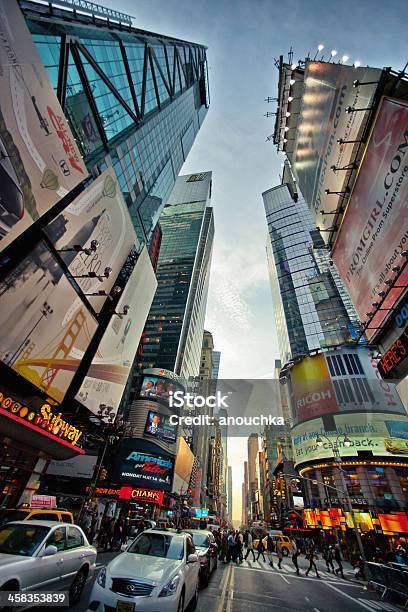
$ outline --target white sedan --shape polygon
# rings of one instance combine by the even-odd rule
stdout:
[[[0,591],[19,591],[23,593],[69,591],[69,605],[78,603],[87,579],[95,572],[97,549],[89,544],[86,537],[80,527],[71,524],[51,521],[14,521],[0,527]]]
[[[147,530],[138,536],[125,552],[119,555],[102,569],[93,587],[88,608],[89,612],[183,612],[190,603],[192,610],[197,604],[199,585],[199,571],[200,565],[193,541],[190,534],[155,528]]]

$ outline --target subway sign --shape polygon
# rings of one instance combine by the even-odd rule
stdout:
[[[378,363],[377,367],[384,379],[390,379],[395,378],[394,374],[396,369],[401,365],[408,355],[408,327],[406,327],[404,331],[400,336],[384,354]]]
[[[81,430],[68,422],[66,419],[62,418],[62,413],[58,412],[58,408],[48,403],[43,403],[40,408],[36,408],[19,401],[11,394],[0,390],[0,415],[4,415],[25,426],[29,425],[34,426],[55,438],[64,440],[73,446],[76,446],[83,434]]]

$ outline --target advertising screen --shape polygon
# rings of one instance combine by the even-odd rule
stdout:
[[[176,391],[180,391],[184,393],[184,387],[175,381],[152,375],[145,375],[142,382],[140,393],[140,397],[163,401],[167,406],[169,403],[170,392],[175,393]]]
[[[159,453],[141,450],[138,450],[138,440],[124,440],[121,444],[117,459],[115,463],[116,474],[115,481],[135,486],[157,489],[164,491],[171,491],[174,468],[174,458],[163,453]]]
[[[331,459],[333,455],[333,446],[337,443],[341,457],[358,457],[358,451],[371,451],[373,455],[392,458],[408,456],[408,416],[385,413],[349,413],[347,414],[337,414],[330,418],[333,425],[325,424],[323,418],[314,419],[298,425],[292,429],[291,434],[295,465],[308,461],[323,459]],[[323,444],[319,445],[316,441],[319,435],[324,436],[330,439],[322,438]],[[344,442],[345,434],[351,443],[348,447]]]
[[[290,375],[292,395],[293,416],[294,424],[327,413],[334,413],[339,411],[339,408],[327,364],[323,353],[304,359],[290,369]]]
[[[89,248],[91,240],[98,241],[98,249],[88,255],[84,252],[66,252],[60,253],[74,277],[86,276],[87,278],[75,278],[86,295],[102,290],[109,293],[130,251],[138,241],[113,168],[109,168],[70,204],[45,230],[57,249],[62,250],[69,249],[76,245]],[[99,312],[107,297],[90,296],[90,303]],[[90,273],[99,278],[89,278]]]
[[[334,172],[331,168],[343,168],[354,161],[357,144],[338,144],[336,140],[357,141],[361,135],[366,122],[368,113],[361,111],[353,113],[346,113],[346,108],[369,108],[382,70],[370,68],[354,68],[337,64],[309,61],[306,65],[301,111],[293,165],[300,189],[316,220],[317,225],[327,229],[332,223],[332,217],[321,213],[335,210],[338,206],[339,195],[326,195],[325,190],[328,189],[332,192],[342,192],[350,172],[344,171]],[[370,85],[352,86],[355,80],[374,83]]]
[[[175,442],[177,434],[177,425],[172,425],[170,422],[170,417],[162,414],[156,411],[150,410],[148,413],[145,429],[145,433],[155,438],[172,443]]]
[[[173,488],[173,492],[180,494],[187,492],[189,485],[194,462],[194,456],[189,446],[183,437],[179,437],[179,442],[176,459],[174,479]]]
[[[87,171],[58,101],[38,54],[18,4],[9,0],[0,0],[0,89],[1,93],[0,118],[0,248],[1,251],[34,222],[38,219],[88,175]]]
[[[375,313],[380,291],[386,289],[385,280],[394,277],[393,268],[403,263],[402,251],[406,251],[408,244],[408,217],[407,212],[408,190],[408,148],[406,140],[406,133],[408,121],[408,102],[384,98],[378,113],[373,131],[365,152],[364,157],[340,230],[333,252],[332,258],[351,297],[361,320],[367,320],[367,313]],[[408,284],[408,269],[406,268],[397,281],[398,288],[392,288],[372,320],[366,332],[368,339],[372,339],[389,314],[392,314],[392,308]]]
[[[125,305],[129,306],[128,313],[120,315],[113,315],[86,376],[76,398],[91,411],[97,415],[100,404],[110,407],[112,412],[116,413],[125,387],[157,285],[156,278],[145,246],[144,247],[116,308],[116,312],[122,313]]]
[[[35,248],[0,284],[0,310],[1,314],[0,327],[1,346],[0,359],[6,364],[58,402],[62,400],[86,350],[97,328],[97,324],[71,285],[57,261],[44,243],[39,243]]]
[[[290,396],[294,425],[323,415],[351,412],[389,412],[405,414],[405,410],[396,390],[395,385],[382,379],[379,369],[379,363],[370,350],[364,347],[354,348],[345,347],[327,351],[306,358],[289,369]]]

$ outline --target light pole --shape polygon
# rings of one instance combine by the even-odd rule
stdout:
[[[335,467],[345,474],[345,470],[341,466],[342,460],[340,455],[340,451],[338,445],[339,438],[342,437],[345,445],[347,447],[351,446],[352,442],[346,435],[342,436],[342,435],[337,436],[336,441],[333,443],[327,435],[319,434],[316,440],[316,444],[321,448],[324,444],[322,437],[327,440],[331,446],[334,454]],[[340,491],[345,494],[348,510],[352,519],[353,527],[361,556],[365,563],[366,559],[363,545],[360,533],[357,526],[351,501],[347,487],[345,482],[345,490]]]

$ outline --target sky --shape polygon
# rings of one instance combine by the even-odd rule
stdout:
[[[274,58],[284,55],[293,47],[295,61],[315,52],[318,44],[325,44],[326,60],[331,48],[350,57],[349,64],[357,60],[364,65],[402,69],[408,60],[408,0],[345,0],[341,2],[310,0],[203,0],[196,2],[183,0],[116,0],[115,8],[134,16],[135,27],[207,45],[211,102],[209,112],[182,170],[183,174],[213,170],[212,202],[215,215],[215,237],[206,325],[213,335],[216,349],[221,351],[220,378],[264,378],[273,372],[275,359],[279,358],[265,251],[267,229],[261,193],[280,183],[282,157],[277,154],[273,144],[265,139],[274,131],[274,118],[265,118],[264,113],[276,111],[276,104],[264,102],[265,98],[277,96],[278,71],[274,65]],[[228,460],[233,470],[233,519],[241,519],[241,487],[247,440],[236,442],[229,447]],[[100,4],[112,4],[102,0]]]

